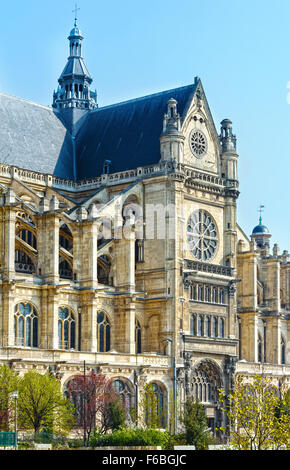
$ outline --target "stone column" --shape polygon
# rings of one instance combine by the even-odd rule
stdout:
[[[114,314],[115,322],[115,345],[114,349],[121,353],[136,354],[135,331],[135,299],[128,296],[122,296],[117,299],[115,303],[115,316]]]
[[[14,317],[15,295],[15,283],[3,282],[2,287],[2,342],[3,346],[15,346],[14,327]]]
[[[258,306],[257,285],[257,254],[254,250],[253,246],[251,252],[241,253],[238,254],[238,276],[242,281],[237,284],[238,292],[238,296],[241,303],[240,308],[245,309],[249,311],[256,311]]]
[[[53,212],[46,212],[38,216],[38,257],[39,261],[38,262],[39,274],[42,276],[45,283],[56,285],[59,283],[59,230],[60,220],[59,215]]]
[[[279,259],[275,258],[271,258],[264,261],[263,270],[266,288],[265,301],[272,311],[277,313],[281,310],[280,287],[280,263]]]
[[[266,345],[267,349],[266,353],[267,357],[267,362],[274,364],[281,364],[281,324],[280,320],[276,315],[271,317],[267,317],[266,322]]]
[[[48,349],[53,349],[51,350],[59,349],[58,332],[58,313],[59,303],[58,299],[59,289],[49,285],[47,293],[47,337]]]
[[[241,340],[242,344],[242,358],[250,362],[258,362],[258,318],[256,312],[249,312],[241,314],[241,326],[242,336]]]
[[[81,301],[80,299],[81,305],[82,331],[82,336],[81,341],[82,347],[82,351],[91,352],[97,352],[97,313],[99,308],[97,294],[94,292],[87,292],[83,294]]]
[[[1,226],[2,224],[1,233],[2,231],[1,240],[1,261],[3,272],[3,280],[8,281],[15,279],[15,229],[17,208],[10,206],[6,206],[1,208]]]
[[[80,283],[80,287],[85,288],[95,289],[98,287],[97,268],[98,246],[97,247],[98,229],[98,221],[86,220],[78,224],[78,233],[79,235],[76,241],[78,245],[77,249],[79,262],[77,268],[78,274],[78,279]]]

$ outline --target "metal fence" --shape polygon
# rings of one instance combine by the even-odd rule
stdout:
[[[15,439],[16,437],[16,433],[14,432],[0,432],[0,448],[13,447],[15,447],[16,444]]]

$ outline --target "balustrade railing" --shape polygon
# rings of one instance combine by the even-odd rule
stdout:
[[[217,175],[213,175],[199,171],[194,170],[182,164],[174,164],[170,162],[161,162],[161,163],[116,173],[101,176],[90,179],[85,179],[77,182],[61,178],[51,175],[43,174],[23,169],[5,164],[0,164],[0,176],[17,178],[24,181],[38,184],[42,186],[52,186],[56,188],[62,189],[75,192],[81,191],[87,189],[92,189],[101,187],[105,185],[113,185],[119,182],[127,182],[136,180],[138,178],[153,176],[155,174],[167,174],[173,172],[178,173],[186,178],[189,184],[198,183],[205,183],[219,187],[224,187],[226,184],[226,180]]]

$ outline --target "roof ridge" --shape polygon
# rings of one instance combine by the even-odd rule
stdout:
[[[130,103],[136,102],[154,97],[160,96],[166,93],[173,92],[177,90],[183,90],[196,87],[195,86],[194,82],[192,84],[184,86],[174,88],[160,92],[158,92],[140,97],[127,100],[97,108],[97,109],[93,111],[93,113],[99,111]]]
[[[51,106],[42,105],[34,102],[30,100],[18,97],[17,96],[8,94],[0,91],[0,96],[3,96],[15,99],[16,100],[28,103],[28,104],[32,104],[32,105],[52,111],[53,111]]]

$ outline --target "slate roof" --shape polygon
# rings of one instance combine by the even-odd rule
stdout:
[[[71,75],[80,76],[84,76],[88,78],[88,79],[92,79],[88,71],[83,59],[80,57],[70,57],[61,75],[60,80],[67,78],[65,77],[70,77]]]
[[[56,164],[59,159],[71,160],[72,148],[71,141],[64,126],[56,116],[51,108],[43,106],[21,99],[1,93],[0,94],[0,162],[3,163],[46,174],[53,174]]]
[[[167,110],[167,103],[171,97],[178,101],[178,112],[180,113],[182,123],[199,82],[195,82],[195,84],[170,90],[98,109],[88,114],[87,118],[77,136],[76,145],[76,166],[78,179],[87,179],[103,173],[104,160],[111,160],[110,173],[127,170],[158,163],[160,159],[160,144],[159,139],[162,132],[164,115]]]
[[[164,114],[167,110],[167,103],[170,98],[178,100],[178,109],[182,123],[199,82],[197,81],[192,85],[178,88],[90,111],[84,119],[75,140],[67,131],[61,120],[57,117],[52,108],[39,105],[24,100],[0,93],[0,162],[26,169],[46,174],[53,174],[59,177],[79,180],[92,178],[102,174],[105,160],[111,160],[110,173],[127,170],[158,163],[160,159],[160,144],[159,139],[162,131]]]

